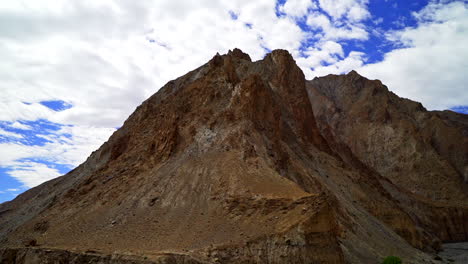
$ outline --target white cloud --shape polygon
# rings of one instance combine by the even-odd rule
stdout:
[[[13,177],[24,183],[24,187],[31,188],[36,186],[44,182],[52,179],[57,177],[61,175],[57,169],[51,168],[44,164],[36,162],[22,162],[15,165],[11,166],[11,171],[7,173]],[[8,191],[19,191],[19,189],[8,189]]]
[[[366,40],[368,37],[368,33],[363,25],[359,23],[351,23],[333,22],[328,19],[325,15],[318,12],[311,12],[307,18],[306,24],[313,29],[318,29],[322,31],[319,35],[322,40],[335,40],[333,41],[354,39],[361,40]]]
[[[458,105],[466,105],[468,101],[468,94],[466,86],[468,82],[468,48],[468,6],[461,2],[454,2],[447,4],[432,3],[414,16],[419,20],[416,28],[411,27],[388,34],[388,39],[405,47],[387,53],[383,61],[378,63],[366,65],[357,71],[368,77],[381,80],[398,95],[422,102],[428,109],[446,109]]]
[[[33,129],[32,127],[17,121],[13,123],[10,126],[10,127],[23,130],[29,130]]]
[[[331,54],[337,54],[341,56],[342,58],[344,55],[344,53],[341,45],[338,43],[331,41],[326,41],[321,47],[322,50],[326,50],[327,51]]]
[[[3,95],[0,95],[3,98],[0,98],[0,121],[6,121],[13,122],[17,120],[30,120],[45,119],[49,118],[53,115],[53,111],[46,107],[38,103],[26,104],[21,101],[21,99],[14,95],[14,89],[5,89]],[[1,76],[0,81],[1,83]]]
[[[367,7],[368,1],[366,0],[319,0],[320,7],[324,10],[335,20],[343,18],[345,15],[349,19],[354,22],[360,21],[370,17]]]
[[[21,190],[17,188],[10,188],[5,191],[11,192],[15,192]]]
[[[331,27],[331,23],[330,21],[325,15],[318,12],[314,12],[310,14],[307,19],[307,25],[308,25],[314,29],[327,29]]]
[[[319,47],[315,48],[310,46],[304,53],[305,57],[298,58],[297,61],[298,65],[306,72],[310,71],[309,68],[315,68],[320,66],[324,62],[329,64],[333,64],[338,62],[340,57],[341,58],[345,55],[341,45],[339,43],[331,41],[328,41],[321,43]],[[306,73],[307,78],[308,77]]]
[[[347,57],[342,60],[337,61],[337,62],[330,65],[325,66],[321,66],[316,67],[312,70],[313,69],[305,69],[304,72],[307,78],[311,79],[318,76],[324,76],[330,74],[339,74],[346,73],[354,69],[361,67],[365,61],[365,54],[361,52],[354,51],[349,53]]]
[[[350,40],[367,40],[369,37],[366,27],[362,22],[370,17],[367,7],[367,1],[344,0],[337,1],[319,0],[320,7],[328,13],[328,16],[316,10],[312,11],[307,15],[306,24],[311,28],[314,33],[311,39],[315,40],[315,45],[306,49],[303,53],[303,57],[297,58],[298,64],[303,70],[308,79],[333,73],[337,74],[349,71],[356,67],[362,66],[366,58],[364,53],[350,50],[346,56],[340,43]]]
[[[281,11],[290,16],[295,17],[302,17],[306,15],[307,14],[309,9],[313,9],[317,8],[316,4],[311,0],[287,0],[284,5],[280,6],[280,11]]]
[[[0,128],[0,136],[3,136],[11,138],[22,138],[22,135],[12,132],[4,130],[5,129]]]
[[[354,5],[350,8],[348,13],[347,15],[348,19],[355,22],[357,21],[361,21],[370,17],[370,14],[364,4],[361,5]]]
[[[380,18],[377,18],[372,21],[375,25],[377,25],[381,24],[384,20],[381,16]]]
[[[66,165],[72,168],[80,164],[110,136],[114,129],[110,128],[102,128],[79,126],[64,126],[60,130],[37,136],[48,140],[45,144],[40,146],[36,145],[29,145],[17,142],[8,142],[0,143],[0,166],[8,169],[8,174],[21,182],[28,187],[33,187],[47,180],[60,176],[60,172],[57,169],[45,164],[57,164]],[[47,131],[39,131],[43,133]]]
[[[65,127],[56,132],[50,132],[45,135],[38,135],[49,141],[43,145],[27,145],[22,143],[10,142],[0,143],[0,166],[8,167],[22,159],[38,159],[61,164],[67,164],[73,166],[79,165],[92,151],[97,149],[102,143],[107,140],[114,131],[112,128],[102,128],[77,126]]]

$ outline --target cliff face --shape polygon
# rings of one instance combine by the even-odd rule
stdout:
[[[353,72],[346,76],[331,76],[307,81],[288,51],[275,50],[260,61],[252,62],[247,54],[236,49],[228,54],[214,56],[208,63],[167,84],[137,108],[120,129],[84,163],[66,175],[43,184],[0,206],[0,262],[15,259],[16,263],[42,263],[55,258],[70,262],[96,258],[105,263],[238,263],[377,263],[384,256],[397,255],[416,263],[426,263],[442,241],[467,240],[468,218],[466,179],[467,152],[466,117],[444,112],[428,113],[419,104],[392,95],[379,82],[369,81]]]
[[[379,81],[370,81],[354,72],[340,76],[332,75],[308,81],[308,90],[312,104],[321,132],[331,136],[341,143],[347,146],[357,158],[387,178],[411,192],[436,201],[451,203],[465,202],[468,195],[468,149],[467,116],[448,111],[442,112],[429,112],[419,103],[401,98],[392,93]]]

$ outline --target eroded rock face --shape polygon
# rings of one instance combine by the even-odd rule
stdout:
[[[465,181],[465,171],[468,164],[468,136],[466,129],[468,123],[466,115],[456,113],[448,111],[438,113],[428,111],[419,103],[401,98],[392,93],[378,80],[370,81],[353,71],[346,75],[338,76],[332,75],[308,81],[308,89],[313,108],[322,132],[329,131],[330,136],[347,146],[357,158],[393,182],[416,194],[420,195],[435,201],[458,203],[467,199],[468,195],[468,186]]]
[[[402,107],[408,111],[425,111],[410,101],[388,112],[365,104],[355,109],[345,96],[352,98],[376,93],[379,97],[400,99],[384,90],[368,89],[381,84],[366,80],[354,73],[346,77],[326,78],[307,82],[290,54],[282,49],[274,51],[262,60],[253,62],[247,54],[235,49],[227,54],[214,56],[208,63],[167,84],[138,107],[121,128],[80,166],[66,175],[43,184],[26,192],[13,201],[0,205],[0,244],[4,249],[0,254],[0,259],[15,259],[16,263],[50,263],[55,258],[73,263],[77,259],[90,259],[104,263],[124,263],[120,255],[135,263],[377,263],[386,255],[398,255],[414,263],[426,263],[442,241],[467,239],[467,224],[466,192],[463,188],[461,174],[467,159],[453,154],[454,147],[446,146],[443,136],[448,125],[452,134],[466,141],[466,121],[446,113],[423,114],[406,120],[407,113],[393,115]],[[444,173],[442,182],[422,180],[429,171],[418,162],[427,157],[433,158],[435,173]],[[391,141],[405,136],[409,130],[422,133],[405,147],[393,147]],[[400,158],[409,178],[399,177],[390,165]],[[418,141],[425,136],[435,151],[427,154],[427,146]],[[346,123],[345,119],[355,115],[367,122],[360,122]],[[419,120],[423,127],[412,128],[413,119]],[[369,129],[376,133],[351,137]],[[409,182],[418,186],[417,192],[405,185]],[[350,86],[343,95],[336,87]],[[410,158],[415,152],[422,157],[413,162]],[[455,153],[464,154],[457,145]],[[394,121],[396,126],[386,125]]]
[[[468,186],[466,182],[465,169],[468,163],[468,149],[467,116],[449,111],[440,112],[427,110],[419,103],[401,98],[388,91],[387,87],[377,80],[368,80],[353,71],[346,75],[330,75],[312,80],[307,82],[307,87],[318,125],[322,134],[332,146],[336,153],[346,160],[356,159],[368,168],[373,170],[382,176],[383,180],[392,182],[401,191],[397,192],[388,184],[380,180],[386,188],[410,216],[443,241],[468,241]],[[403,237],[409,237],[407,231],[400,232]],[[413,236],[407,240],[414,246]]]

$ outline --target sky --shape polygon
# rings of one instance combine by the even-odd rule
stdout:
[[[260,60],[273,49],[288,49],[308,79],[329,74],[339,74],[355,70],[370,79],[379,79],[397,95],[421,102],[428,110],[443,110],[448,109],[462,113],[468,112],[468,1],[348,0],[163,0],[145,1],[123,0],[17,0],[0,2],[0,203],[12,199],[28,189],[66,173],[81,163],[117,129],[142,101],[154,93],[166,83],[205,63],[218,52],[222,54],[236,47],[249,54],[253,60]]]

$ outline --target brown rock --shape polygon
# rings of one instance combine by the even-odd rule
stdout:
[[[0,206],[0,260],[22,263],[46,263],[50,260],[74,263],[98,262],[103,263],[376,263],[388,255],[399,255],[405,262],[424,263],[443,241],[467,240],[467,195],[463,180],[466,170],[466,118],[447,112],[427,112],[420,104],[392,95],[379,81],[370,81],[353,72],[345,76],[331,76],[307,81],[290,54],[283,50],[274,51],[262,60],[254,62],[242,51],[235,49],[226,55],[216,55],[206,64],[167,84],[139,106],[119,130],[81,165],[66,175],[45,183]],[[22,242],[32,234],[40,236],[41,246],[26,249]]]

